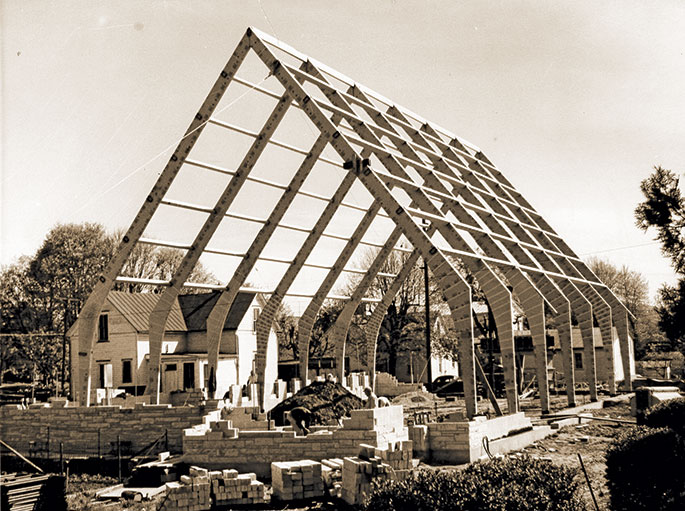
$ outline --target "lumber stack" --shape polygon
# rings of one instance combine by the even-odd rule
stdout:
[[[322,476],[322,464],[311,460],[299,460],[301,461],[283,462],[272,462],[271,469],[273,492],[273,497],[279,500],[284,501],[306,499],[314,498],[323,496],[324,492],[324,486]]]
[[[66,511],[65,486],[65,478],[61,476],[54,476],[43,474],[20,475],[16,474],[7,474],[0,476],[0,509],[8,511],[18,511],[45,510]]]

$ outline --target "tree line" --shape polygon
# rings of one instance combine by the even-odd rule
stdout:
[[[95,280],[105,269],[123,236],[123,231],[107,232],[102,225],[91,223],[78,224],[59,224],[50,230],[34,255],[20,257],[17,262],[3,267],[0,272],[0,330],[2,334],[0,350],[0,383],[6,380],[21,381],[36,381],[52,388],[60,376],[62,361],[62,344],[64,334],[74,321],[93,287]],[[175,249],[138,244],[126,263],[121,275],[139,278],[169,280],[183,256],[183,252]],[[193,282],[218,283],[213,275],[198,264],[190,277]],[[157,292],[159,288],[143,284],[129,284],[117,283],[114,289],[132,292]]]

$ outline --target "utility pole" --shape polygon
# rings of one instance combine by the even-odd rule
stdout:
[[[64,320],[63,329],[62,349],[61,372],[60,385],[61,395],[65,397],[65,367],[66,353],[67,333],[68,327],[69,305],[69,298],[64,298],[65,305],[63,319]]]
[[[425,335],[426,339],[426,360],[427,382],[431,384],[433,380],[432,376],[431,353],[431,335],[430,312],[429,289],[428,266],[425,257],[423,258],[424,282],[424,286],[425,296],[424,300],[425,308],[425,324],[426,331]],[[427,232],[430,227],[430,222],[425,219],[422,222],[422,229]]]
[[[425,324],[426,333],[425,331],[426,343],[427,380],[430,384],[433,380],[432,376],[431,355],[431,335],[430,312],[429,291],[428,268],[425,258],[423,267],[424,273],[425,295]]]

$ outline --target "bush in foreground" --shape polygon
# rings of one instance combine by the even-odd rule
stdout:
[[[685,509],[685,440],[673,430],[666,428],[655,429],[643,426],[638,426],[623,433],[610,445],[606,455],[607,468],[606,473],[612,509],[616,511],[631,511],[650,510],[673,511]]]
[[[555,465],[550,462],[524,457],[513,460],[498,460],[473,464],[462,471],[422,471],[403,481],[384,481],[377,484],[363,507],[368,511],[397,511],[410,509],[416,511],[580,511],[587,509],[580,498],[575,469]]]
[[[681,435],[685,434],[685,398],[677,398],[661,402],[646,410],[643,422],[647,427],[660,428],[664,427],[672,429]]]

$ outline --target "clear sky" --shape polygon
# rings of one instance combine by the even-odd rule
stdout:
[[[663,281],[673,282],[674,275],[650,233],[644,234],[634,226],[633,211],[640,199],[639,184],[657,164],[682,174],[685,168],[685,29],[685,3],[679,0],[640,1],[341,1],[91,1],[0,0],[2,144],[1,235],[3,265],[36,250],[48,230],[57,222],[99,221],[109,228],[127,227],[190,121],[247,26],[252,24],[479,146],[581,257],[592,254],[641,272],[649,282],[651,296]]]

